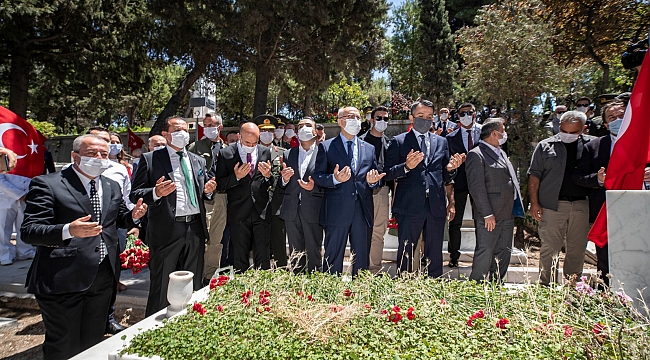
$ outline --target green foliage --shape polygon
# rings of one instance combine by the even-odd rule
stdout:
[[[453,77],[456,70],[455,58],[456,54],[456,48],[449,24],[444,0],[418,0],[420,9],[418,29],[420,52],[418,59],[418,63],[422,70],[422,96],[432,101],[439,106],[453,94]]]
[[[394,10],[390,22],[393,28],[393,33],[389,41],[389,47],[386,53],[386,57],[388,64],[388,71],[391,79],[392,89],[396,91],[400,91],[408,96],[415,97],[420,93],[420,85],[422,82],[421,67],[418,61],[420,55],[420,51],[418,31],[418,21],[420,14],[420,10],[417,4],[416,0],[406,0],[398,8]]]
[[[331,85],[325,92],[314,97],[314,101],[315,117],[318,122],[336,122],[336,118],[334,115],[342,106],[353,106],[360,110],[364,107],[370,105],[368,98],[368,94],[364,92],[360,84],[356,82],[351,83],[346,80],[341,81]]]
[[[641,358],[650,351],[648,321],[627,304],[627,300],[610,292],[591,294],[588,285],[548,287],[526,285],[512,289],[487,283],[481,284],[471,281],[452,281],[422,277],[393,280],[386,276],[377,277],[366,271],[348,283],[338,277],[325,274],[297,275],[282,270],[274,271],[249,271],[211,290],[206,301],[196,307],[205,310],[203,316],[189,305],[187,314],[173,318],[160,327],[139,333],[122,352],[144,356],[158,355],[168,360],[177,359],[443,359],[466,358],[507,359],[586,359]],[[495,325],[500,319],[508,319],[508,324],[502,329]],[[484,313],[469,324],[469,318],[480,310]],[[400,321],[395,316],[396,312],[402,316]]]
[[[44,137],[49,138],[59,135],[56,131],[56,127],[52,124],[47,122],[43,122],[32,119],[27,119],[27,122],[31,124],[37,131],[41,133]]]

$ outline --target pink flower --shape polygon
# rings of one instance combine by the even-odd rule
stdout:
[[[571,337],[573,332],[572,328],[568,325],[565,325],[564,337],[566,338]]]
[[[507,324],[509,324],[509,320],[506,318],[500,318],[502,319],[498,320],[495,326],[501,329],[505,329]]]
[[[441,298],[440,304],[442,305],[446,305],[447,303],[445,298],[443,298],[442,300]]]
[[[202,315],[203,315],[207,312],[207,308],[206,310],[201,303],[195,302],[192,307],[192,310],[201,314]]]
[[[615,292],[619,300],[623,305],[627,305],[631,303],[634,300],[624,292],[620,291],[617,291]]]

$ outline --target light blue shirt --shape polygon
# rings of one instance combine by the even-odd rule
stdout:
[[[340,136],[343,143],[344,150],[348,155],[348,141],[352,141],[352,148],[353,152],[351,168],[352,172],[355,173],[357,169],[356,168],[358,161],[357,161],[359,154],[359,148],[358,139],[355,135],[352,140],[348,140],[341,132]],[[341,183],[335,178],[332,179],[335,186]]]

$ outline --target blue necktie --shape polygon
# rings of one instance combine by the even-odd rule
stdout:
[[[420,143],[420,147],[422,152],[424,155],[424,164],[427,164],[428,154],[428,149],[426,144],[425,135],[420,135],[420,139],[421,139]]]
[[[348,157],[350,164],[352,172],[355,172],[355,167],[353,155],[353,149],[352,144],[353,144],[352,140],[348,140],[350,141],[347,141],[348,149]]]

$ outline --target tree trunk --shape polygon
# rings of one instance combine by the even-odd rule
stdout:
[[[195,66],[182,81],[177,89],[173,94],[164,108],[158,116],[152,128],[149,133],[149,136],[158,135],[162,132],[166,119],[171,116],[175,115],[182,101],[196,81],[199,79],[204,72],[206,66],[195,64]]]
[[[303,111],[303,117],[311,116],[312,112],[311,113],[312,99],[311,95],[306,95],[305,98],[304,106]]]
[[[263,60],[258,60],[256,64],[256,79],[254,97],[253,118],[257,117],[256,116],[265,114],[267,110],[268,93],[270,78],[270,68],[268,64]]]
[[[12,53],[10,76],[10,84],[9,109],[22,118],[26,118],[29,82],[30,62],[30,54],[28,50],[19,46],[14,49]]]
[[[609,76],[610,68],[609,64],[605,63],[604,62],[601,66],[603,71],[603,76],[600,90],[600,94],[604,94],[607,93],[608,86],[609,80]]]

